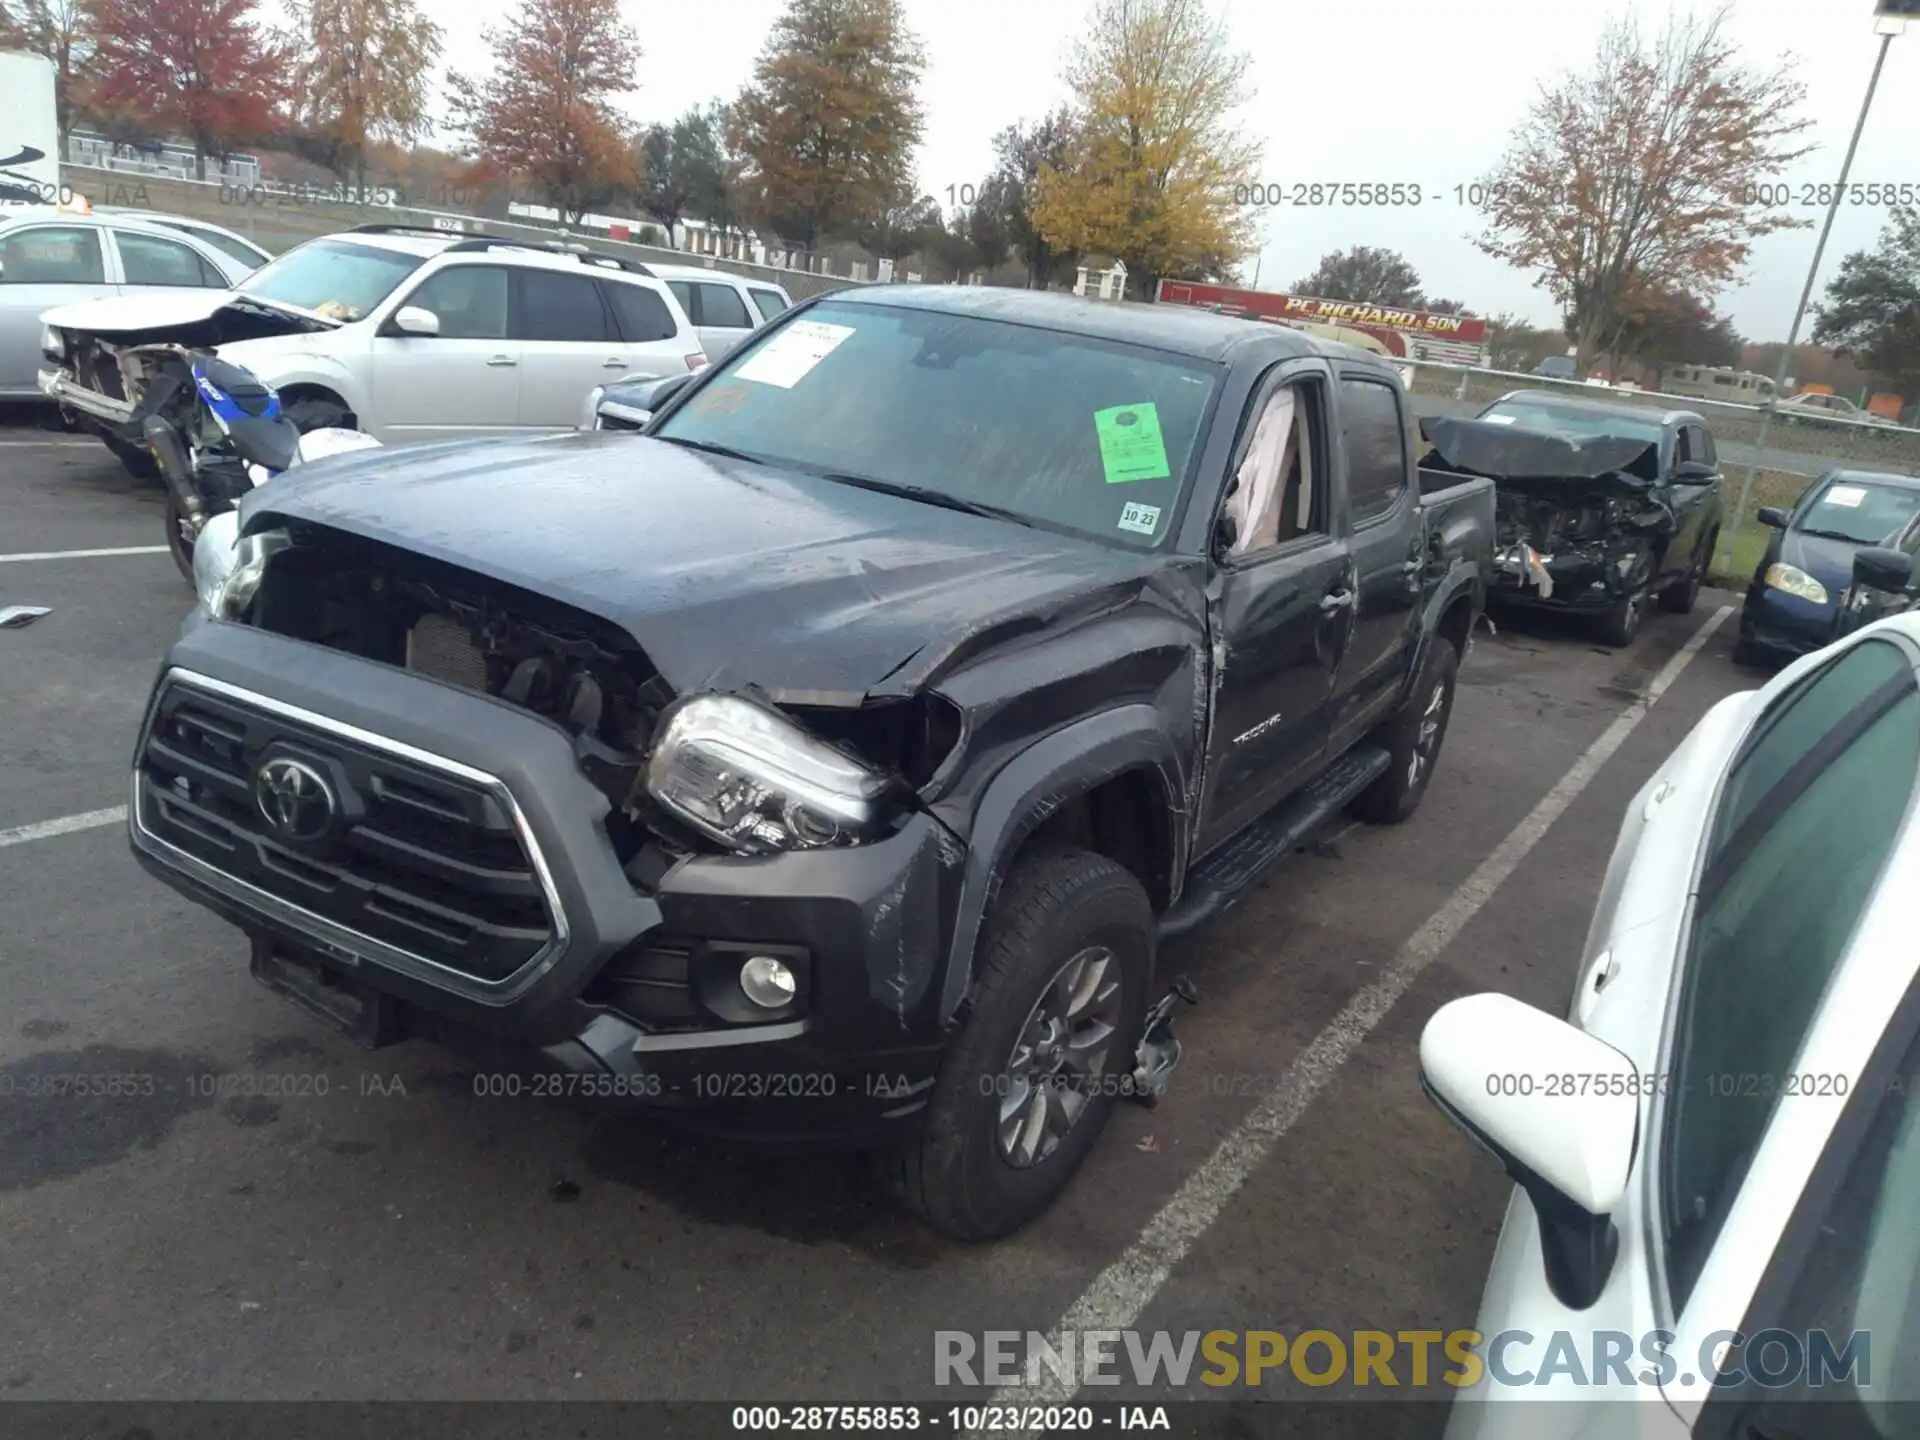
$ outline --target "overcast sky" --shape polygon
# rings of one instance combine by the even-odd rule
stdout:
[[[1633,9],[1651,29],[1665,23],[1667,0],[1343,0],[1218,0],[1238,46],[1250,53],[1253,93],[1243,123],[1265,142],[1267,180],[1418,182],[1427,194],[1419,209],[1277,209],[1266,212],[1258,284],[1279,290],[1307,274],[1326,250],[1364,243],[1393,246],[1413,261],[1429,294],[1456,298],[1482,313],[1509,309],[1552,324],[1556,309],[1531,278],[1479,253],[1468,236],[1476,217],[1454,199],[1454,188],[1485,173],[1541,83],[1590,61],[1608,18]],[[1038,115],[1065,96],[1059,72],[1090,10],[1082,0],[905,0],[906,10],[930,57],[922,89],[928,120],[917,163],[922,190],[946,204],[990,168],[992,135],[1011,121]],[[1869,0],[1735,0],[1732,22],[1736,39],[1752,63],[1795,57],[1819,150],[1781,179],[1793,185],[1835,180],[1876,55]],[[667,119],[711,98],[732,96],[745,82],[782,0],[619,0],[645,48],[637,88],[624,105],[639,120]],[[1856,182],[1920,183],[1920,31],[1895,40],[1850,178]],[[1806,228],[1759,243],[1744,284],[1719,299],[1749,338],[1783,340],[1818,234]],[[484,68],[483,25],[504,21],[516,0],[420,0],[448,32],[447,62],[454,67]],[[1822,266],[1821,285],[1846,252],[1871,245],[1882,227],[1881,212],[1843,206]],[[1794,204],[1793,213],[1818,222],[1823,212]]]

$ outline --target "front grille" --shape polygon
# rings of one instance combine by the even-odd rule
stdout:
[[[524,967],[556,939],[556,923],[538,870],[499,795],[475,780],[343,738],[324,728],[173,678],[158,697],[136,764],[140,824],[149,834],[226,876],[351,932],[434,966],[484,981],[501,981]],[[325,778],[337,801],[335,822],[316,838],[291,837],[269,822],[255,788],[260,767],[277,759],[288,759]]]
[[[420,617],[408,632],[406,650],[406,668],[444,682],[483,692],[487,689],[486,655],[474,641],[468,627],[446,616],[430,612]]]

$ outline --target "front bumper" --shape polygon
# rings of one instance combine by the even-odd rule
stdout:
[[[566,1093],[641,1102],[722,1133],[855,1140],[910,1120],[924,1108],[945,1040],[936,1014],[959,885],[957,850],[929,816],[911,816],[895,834],[866,847],[771,856],[683,858],[648,885],[629,879],[605,833],[606,799],[580,773],[563,730],[505,703],[396,669],[237,625],[195,619],[165,660],[137,749],[128,827],[134,854],[151,874],[244,929],[262,946],[374,996],[398,1019],[393,1038],[419,1036],[593,1080]],[[256,814],[258,770],[274,758],[295,758],[328,779],[340,825],[315,841],[290,838]],[[760,1023],[724,988],[746,955],[765,948],[796,959],[805,1003]]]
[[[1833,598],[1823,605],[1766,586],[1754,585],[1747,593],[1739,624],[1739,639],[1749,648],[1783,659],[1794,659],[1825,647],[1837,637],[1841,609]]]
[[[1538,568],[1544,571],[1551,585],[1545,593],[1530,574],[1520,545],[1512,545],[1496,554],[1493,577],[1489,587],[1489,602],[1506,606],[1586,613],[1604,612],[1622,603],[1634,592],[1628,581],[1633,572],[1623,573],[1616,559],[1610,560],[1579,553],[1540,556],[1535,552]]]

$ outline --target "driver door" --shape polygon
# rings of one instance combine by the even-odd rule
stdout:
[[[1329,737],[1329,704],[1334,673],[1351,638],[1356,590],[1351,555],[1330,522],[1336,495],[1328,425],[1330,372],[1319,362],[1287,362],[1265,381],[1249,407],[1234,454],[1234,481],[1222,508],[1236,520],[1237,535],[1222,558],[1211,618],[1216,675],[1199,838],[1200,850],[1210,850],[1269,809],[1318,771]]]
[[[1711,479],[1696,481],[1669,480],[1668,491],[1679,524],[1666,552],[1662,567],[1672,577],[1684,574],[1695,557],[1720,506],[1716,503],[1722,486],[1716,451],[1710,435],[1703,426],[1687,424],[1677,430],[1672,468],[1690,461],[1715,467]]]
[[[460,263],[434,272],[401,297],[394,308],[415,307],[431,312],[439,319],[439,334],[417,335],[400,332],[389,314],[373,340],[372,416],[361,416],[363,425],[385,443],[455,439],[514,430],[520,403],[520,346],[511,339],[511,275],[504,266]]]

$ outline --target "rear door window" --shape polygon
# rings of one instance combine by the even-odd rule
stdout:
[[[749,287],[749,293],[763,320],[772,320],[789,308],[785,299],[777,292],[756,287]]]
[[[643,343],[670,340],[678,334],[678,327],[671,312],[662,297],[647,287],[635,284],[610,281],[604,287],[613,309],[624,340],[635,343]]]
[[[700,282],[693,286],[698,293],[703,325],[727,328],[750,329],[754,323],[744,302],[733,287],[723,284]]]
[[[606,307],[598,286],[591,277],[532,269],[517,271],[521,292],[518,338],[529,341],[602,342],[615,339]]]

